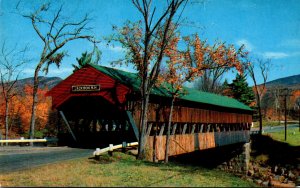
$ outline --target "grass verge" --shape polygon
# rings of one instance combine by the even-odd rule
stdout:
[[[285,139],[285,134],[284,130],[279,132],[269,133],[265,133],[268,135],[272,137],[273,139],[278,141],[287,143],[291,145],[292,146],[300,146],[300,135],[299,128],[288,128],[287,131],[287,139],[285,142],[284,137]]]
[[[0,186],[116,186],[120,187],[129,186],[131,187],[136,186],[179,186],[181,187],[186,186],[209,187],[207,186],[218,187],[222,186],[227,187],[251,187],[256,185],[233,175],[217,170],[212,170],[197,166],[193,166],[171,163],[167,164],[153,163],[142,161],[137,161],[134,156],[124,154],[119,152],[115,152],[112,158],[107,155],[101,156],[99,161],[83,158],[60,163],[53,164],[28,170],[15,172],[3,175],[0,175]]]
[[[284,125],[284,123],[282,120],[280,124],[278,121],[268,121],[264,119],[263,120],[263,126],[280,126]],[[260,122],[256,121],[254,122],[253,123],[253,127],[257,128],[259,127],[259,123]],[[291,124],[298,124],[298,121],[288,121],[287,123],[288,125]]]

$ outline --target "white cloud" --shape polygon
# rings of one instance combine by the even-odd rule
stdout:
[[[240,39],[242,40],[239,40],[235,43],[238,44],[240,46],[244,45],[246,50],[248,51],[252,51],[254,48],[254,47],[249,41],[245,39]]]
[[[290,55],[286,53],[282,52],[265,52],[262,54],[264,58],[279,59],[289,57]]]

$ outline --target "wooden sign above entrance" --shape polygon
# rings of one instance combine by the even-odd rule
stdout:
[[[100,85],[75,85],[77,86],[72,86],[72,92],[87,92],[100,91]]]

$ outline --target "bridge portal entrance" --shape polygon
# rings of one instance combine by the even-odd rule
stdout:
[[[60,145],[65,145],[89,148],[101,148],[106,147],[110,144],[120,144],[123,142],[132,142],[137,141],[133,127],[130,123],[130,113],[123,110],[112,104],[100,96],[74,96],[63,103],[58,109],[65,121],[65,127],[61,129],[58,135]]]

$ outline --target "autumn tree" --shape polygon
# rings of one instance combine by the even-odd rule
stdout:
[[[246,53],[243,51],[243,47],[237,50],[231,45],[225,46],[225,43],[216,44],[213,46],[208,45],[205,41],[201,41],[198,35],[191,37],[184,37],[184,41],[186,45],[186,49],[182,50],[178,50],[178,45],[179,37],[174,38],[166,49],[166,55],[168,59],[165,70],[161,75],[161,79],[162,85],[168,91],[171,96],[171,101],[169,118],[167,130],[166,143],[165,162],[168,163],[168,157],[170,138],[170,133],[173,113],[174,103],[176,99],[181,95],[187,94],[183,87],[184,83],[195,80],[195,78],[203,76],[203,75],[206,70],[223,69],[228,69],[232,67],[235,67],[239,73],[243,72],[242,65],[240,59],[245,57]]]
[[[5,107],[4,117],[5,131],[5,137],[6,141],[8,139],[9,129],[9,122],[11,118],[10,118],[9,114],[11,101],[13,97],[17,94],[16,85],[16,83],[18,79],[21,72],[21,66],[27,61],[25,55],[28,49],[26,46],[24,49],[18,50],[17,49],[15,45],[14,48],[10,49],[7,46],[5,42],[4,41],[1,48],[0,57],[0,77],[1,95],[3,96]]]
[[[280,102],[280,90],[282,90],[282,87],[280,86],[274,86],[270,89],[270,93],[271,92],[274,99],[274,104],[273,108],[275,109],[275,114],[277,115],[278,119],[278,123],[280,126],[281,122],[281,110],[280,105],[281,107]]]
[[[32,97],[33,87],[31,84],[19,85],[18,83],[18,92],[13,98],[11,102],[10,109],[11,118],[12,118],[11,122],[14,122],[13,126],[10,126],[10,133],[11,135],[27,137],[30,129],[30,121],[31,113]],[[46,132],[45,127],[48,120],[49,114],[50,109],[51,111],[51,98],[45,97],[45,93],[48,91],[47,87],[44,88],[39,88],[37,94],[38,100],[36,118],[37,119],[35,128],[35,132],[39,134],[39,136],[41,132]],[[24,83],[23,81],[20,82]]]
[[[30,139],[34,138],[34,134],[36,117],[36,109],[38,101],[37,94],[39,83],[38,76],[41,71],[44,71],[47,75],[50,64],[55,64],[58,68],[66,54],[66,51],[62,51],[63,47],[68,43],[72,41],[80,39],[84,39],[95,43],[94,37],[88,34],[92,28],[88,26],[90,19],[87,14],[80,19],[75,21],[69,20],[63,14],[63,6],[61,6],[57,9],[53,8],[50,3],[45,3],[41,5],[36,9],[32,10],[28,13],[23,12],[20,10],[22,6],[20,2],[16,8],[19,13],[25,18],[29,20],[36,34],[42,43],[42,50],[38,61],[35,67],[34,74],[33,94],[32,96],[33,100],[32,107],[31,119],[30,128]]]
[[[141,96],[141,107],[140,128],[138,154],[138,159],[143,159],[145,156],[145,148],[147,121],[147,115],[149,99],[150,94],[157,81],[158,76],[160,73],[162,61],[165,56],[165,51],[171,40],[173,38],[179,22],[182,11],[179,9],[183,10],[188,0],[171,0],[162,2],[166,5],[159,16],[157,13],[159,9],[154,6],[152,0],[132,0],[133,5],[135,6],[142,17],[142,20],[137,22],[132,22],[128,21],[122,28],[113,27],[117,30],[117,35],[115,35],[113,39],[121,43],[123,47],[127,49],[126,54],[126,62],[133,63],[138,72],[141,82],[140,90]],[[164,7],[161,3],[159,7]],[[175,21],[176,14],[178,16]]]
[[[298,121],[299,125],[299,133],[300,131],[300,97],[298,97],[295,101],[295,106],[294,104],[295,108],[294,106],[295,110],[299,111],[298,112],[298,117],[299,123]]]
[[[195,88],[199,89],[201,91],[214,93],[218,94],[222,94],[223,86],[221,82],[221,80],[226,72],[227,72],[233,67],[229,67],[217,66],[217,63],[211,59],[207,59],[206,62],[207,66],[210,67],[217,67],[213,69],[207,69],[203,71],[203,75],[197,79],[197,80],[195,83]],[[217,42],[216,41],[215,46],[219,46],[223,44],[221,42]],[[211,58],[211,56],[208,56],[208,58]],[[224,45],[226,44],[224,43],[223,43]]]
[[[221,94],[222,92],[222,83],[221,85],[222,74],[216,70],[211,70],[209,69],[204,71],[203,76],[200,77],[195,83],[195,88],[196,88],[201,91],[213,93],[217,94]],[[218,69],[221,70],[225,70],[223,69]]]
[[[246,62],[245,67],[250,77],[253,81],[254,85],[254,89],[256,101],[257,109],[258,109],[259,123],[259,133],[262,134],[262,104],[261,106],[262,98],[263,95],[266,91],[266,83],[268,78],[268,74],[270,69],[271,64],[271,60],[270,59],[266,60],[260,59],[256,59],[256,61],[250,62],[251,61]],[[258,84],[257,81],[257,76],[259,75],[261,76],[263,80],[261,84]]]

